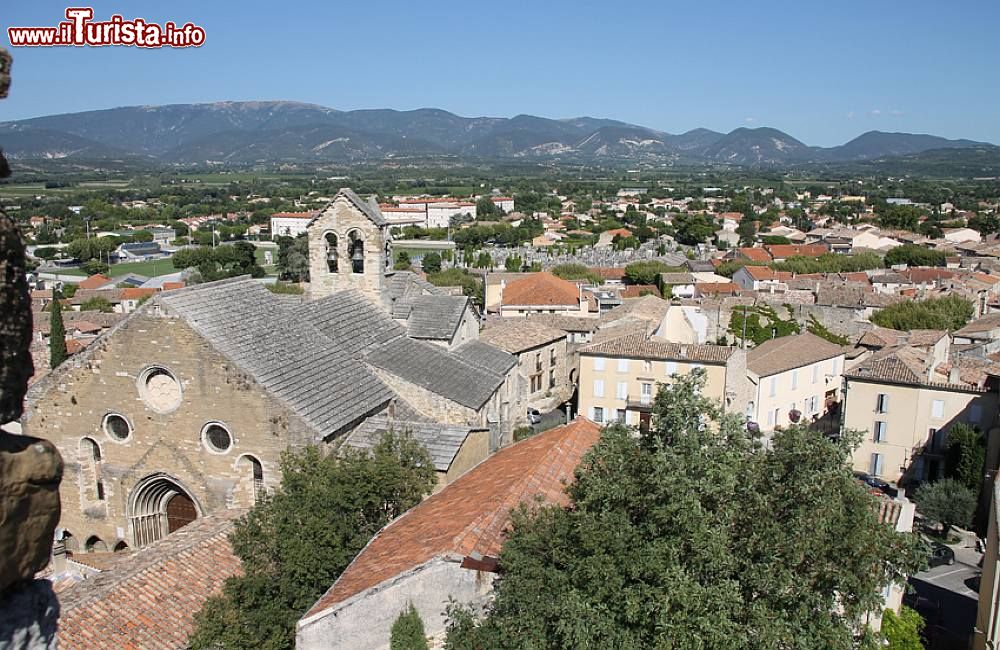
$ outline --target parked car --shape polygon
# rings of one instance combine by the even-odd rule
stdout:
[[[527,418],[530,424],[539,424],[542,420],[540,412],[534,408],[527,408]]]
[[[932,542],[930,556],[928,562],[930,567],[945,565],[953,565],[955,561],[955,554],[953,549],[946,545],[939,542]]]
[[[874,491],[878,491],[893,497],[898,496],[898,489],[894,487],[889,483],[881,479],[867,474],[863,472],[855,472],[855,478]]]

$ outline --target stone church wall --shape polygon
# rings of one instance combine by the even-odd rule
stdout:
[[[313,431],[178,318],[154,315],[152,301],[110,333],[32,387],[23,424],[25,433],[53,440],[66,461],[66,473],[61,489],[63,507],[60,525],[71,533],[77,549],[82,551],[88,537],[97,536],[108,550],[123,540],[130,548],[136,544],[127,517],[129,496],[136,484],[146,477],[161,473],[188,491],[201,515],[228,506],[246,506],[253,502],[254,486],[250,464],[243,456],[250,453],[262,464],[264,485],[271,488],[280,482],[279,456],[287,447],[299,447],[313,442]],[[169,370],[181,384],[180,404],[169,413],[158,413],[141,397],[137,379],[151,363]],[[203,442],[202,430],[208,422],[220,422],[232,433],[232,448],[221,454]],[[102,426],[108,413],[121,414],[131,425],[132,431],[124,441],[117,440]],[[97,494],[96,480],[102,481],[103,499]],[[94,459],[93,444],[99,449],[100,461]]]

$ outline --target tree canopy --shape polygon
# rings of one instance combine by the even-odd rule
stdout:
[[[650,431],[638,434],[621,425],[610,425],[577,469],[575,482],[567,489],[570,506],[525,506],[514,514],[513,529],[500,554],[495,596],[482,615],[457,607],[451,608],[447,646],[450,650],[509,648],[639,649],[644,648],[778,648],[843,649],[859,647],[855,624],[882,606],[881,588],[922,566],[922,545],[914,534],[898,532],[878,519],[874,498],[854,479],[848,463],[852,446],[861,438],[856,432],[833,441],[797,425],[775,433],[771,450],[765,451],[736,416],[723,416],[715,403],[701,394],[705,373],[696,372],[657,392]]]
[[[50,318],[49,348],[50,358],[50,368],[55,368],[63,362],[68,356],[65,335],[65,327],[62,312],[61,296],[57,289],[53,294],[51,305]]]
[[[434,469],[426,450],[409,436],[389,433],[368,453],[347,448],[341,455],[324,456],[314,447],[284,454],[281,465],[282,484],[272,497],[266,497],[238,522],[230,536],[233,552],[241,559],[244,575],[228,578],[220,595],[209,598],[196,618],[196,629],[189,642],[194,649],[231,649],[254,648],[269,650],[294,648],[295,622],[324,593],[379,529],[421,500],[434,486]]]
[[[690,245],[700,244],[713,237],[717,228],[713,220],[704,214],[684,213],[674,217],[673,222],[676,240],[680,243]]]
[[[945,296],[921,301],[903,301],[880,310],[872,315],[871,322],[882,327],[906,331],[916,329],[936,329],[953,331],[959,329],[969,322],[974,312],[972,302],[957,296]]]
[[[584,264],[580,263],[565,263],[554,266],[550,270],[551,274],[566,280],[585,280],[594,284],[601,284],[601,277]]]
[[[633,262],[625,267],[624,274],[625,281],[630,284],[651,284],[659,286],[659,278],[661,273],[676,272],[682,270],[677,267],[673,267],[659,260]]]
[[[914,496],[918,509],[927,519],[941,523],[941,535],[945,537],[952,526],[967,526],[971,523],[976,505],[976,499],[975,494],[958,480],[947,478],[921,485],[917,490]]]
[[[208,247],[186,248],[177,251],[172,258],[172,265],[177,269],[197,268],[205,282],[248,274],[255,278],[264,276],[264,269],[256,263],[256,248],[249,242],[241,241],[231,245],[218,246],[214,248]],[[279,250],[279,265],[281,255]]]
[[[411,602],[407,609],[401,612],[391,628],[390,639],[390,650],[427,650],[428,646],[423,621]]]
[[[884,260],[886,267],[902,264],[910,266],[940,266],[944,264],[946,256],[944,252],[928,248],[924,246],[913,244],[903,244],[903,245],[895,247],[886,253]]]

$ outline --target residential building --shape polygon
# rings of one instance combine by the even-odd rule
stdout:
[[[387,647],[393,623],[410,603],[418,610],[427,634],[439,639],[446,627],[446,609],[450,601],[480,607],[491,598],[499,553],[511,520],[511,511],[520,505],[542,501],[562,505],[566,504],[565,484],[573,480],[574,471],[584,454],[599,439],[599,426],[579,417],[571,423],[540,433],[498,452],[455,481],[383,528],[296,625],[296,649],[301,650],[380,650]]]
[[[576,283],[561,279],[547,272],[531,273],[526,277],[501,285],[500,308],[500,315],[506,317],[522,317],[532,314],[558,314],[588,316],[598,316],[596,312],[591,314],[587,297],[583,293],[581,286]]]
[[[308,212],[284,212],[274,213],[270,220],[270,231],[272,240],[280,236],[295,237],[306,232],[306,229],[310,222],[317,216],[317,212],[310,211]]]
[[[880,349],[844,374],[843,429],[864,431],[863,441],[853,454],[853,468],[901,485],[942,477],[948,430],[957,423],[964,423],[987,431],[996,418],[997,402],[995,382],[981,369],[963,367],[934,346],[921,347],[903,344]]]
[[[576,377],[576,368],[571,365],[568,349],[569,335],[565,331],[547,326],[532,318],[524,320],[509,320],[497,322],[480,332],[480,341],[500,349],[516,357],[518,361],[518,369],[524,382],[528,385],[527,404],[544,412],[559,407],[572,396]]]
[[[767,432],[796,423],[809,423],[818,421],[835,409],[838,402],[845,359],[845,349],[811,333],[805,333],[775,338],[756,346],[747,356],[747,372],[754,396],[746,409],[748,420],[756,423],[760,431]]]
[[[732,281],[744,289],[758,291],[784,291],[787,287],[787,283],[792,279],[793,274],[789,272],[776,271],[766,266],[744,266],[736,271],[733,276]]]
[[[671,384],[677,376],[701,369],[707,376],[703,394],[718,402],[726,411],[743,413],[749,397],[745,351],[733,347],[675,343],[638,331],[586,346],[579,351],[580,377],[578,405],[580,413],[598,423],[618,421],[643,428],[649,425],[653,403],[659,384]]]

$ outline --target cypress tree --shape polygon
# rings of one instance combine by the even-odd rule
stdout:
[[[390,650],[427,650],[428,646],[425,634],[425,629],[421,617],[411,602],[406,610],[401,613],[391,628]]]
[[[61,295],[58,291],[54,291],[50,315],[50,336],[49,340],[50,352],[50,367],[55,368],[68,358],[65,337],[65,328],[62,314]]]

